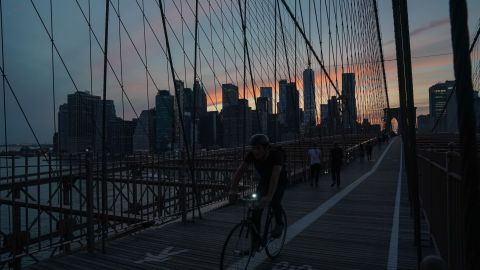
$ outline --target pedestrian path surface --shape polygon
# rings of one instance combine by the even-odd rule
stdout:
[[[322,175],[318,187],[311,187],[308,182],[288,188],[283,200],[289,227],[284,249],[279,257],[272,261],[263,253],[257,253],[250,263],[247,269],[415,269],[415,253],[411,221],[409,217],[407,188],[402,173],[400,139],[395,139],[389,144],[375,147],[372,161],[357,160],[345,166],[342,172],[341,188],[330,187],[330,175]],[[30,266],[29,269],[206,269],[218,269],[222,246],[230,230],[242,218],[242,206],[236,205],[220,208],[204,214],[203,219],[190,223],[175,223],[157,228],[151,228],[107,243],[106,254],[99,252],[91,254],[83,251],[49,260]]]

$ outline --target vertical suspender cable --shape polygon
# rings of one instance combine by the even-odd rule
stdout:
[[[109,14],[109,6],[110,0],[106,0],[105,23],[104,53],[103,82],[103,93],[102,116],[102,190],[102,229],[102,252],[105,253],[105,243],[107,235],[107,193],[106,170],[106,155],[105,151],[106,135],[106,90],[107,74],[108,36]]]
[[[246,4],[246,0],[244,2],[244,12],[243,10],[244,15],[241,20],[242,24],[243,31],[244,37],[244,57],[246,56],[244,63],[244,98],[248,101],[245,96],[246,86],[247,88],[246,81],[246,63],[245,61],[248,61],[249,69],[249,73],[251,81],[255,107],[256,107],[256,116],[258,124],[260,128],[260,132],[263,133],[262,125],[261,124],[258,110],[257,105],[256,94],[254,86],[254,81],[252,72],[252,68],[250,58],[247,40],[246,35],[246,11],[247,9]],[[240,12],[241,15],[242,13],[242,6],[241,8],[240,0],[238,0]],[[244,138],[244,143],[246,140],[246,138]],[[245,109],[246,111],[246,106]]]
[[[2,79],[3,101],[3,105],[4,139],[4,150],[6,154],[8,151],[8,143],[7,124],[7,120],[6,99],[6,79],[5,66],[4,43],[4,39],[3,18],[3,2],[4,1],[0,0],[0,19],[1,43],[2,65],[3,70],[2,75]],[[9,173],[7,168],[5,169],[7,178]],[[7,164],[7,156],[5,156],[5,164]],[[5,165],[5,167],[9,167],[7,166]]]
[[[120,19],[121,21],[120,8],[120,0],[117,0],[118,20],[118,27],[119,49],[120,71],[120,82],[122,90],[123,88],[123,83],[124,85],[123,76],[123,66],[122,45],[121,30],[121,26]],[[122,105],[122,125],[121,146],[121,150],[122,154],[124,154],[128,152],[126,148],[127,144],[126,143],[126,131],[125,120],[124,91],[122,91],[121,101]]]
[[[92,39],[91,20],[91,2],[92,1],[88,0],[88,17],[89,35],[89,56],[90,74],[90,93],[92,96],[93,92],[93,78],[92,59]]]
[[[275,22],[274,23],[274,93],[274,104],[271,106],[275,108],[275,113],[277,118],[275,120],[275,128],[274,133],[275,141],[278,141],[277,135],[278,125],[278,117],[277,94],[277,43],[277,12],[278,0],[274,0],[274,7],[275,5],[274,12],[274,18]]]
[[[388,127],[387,132],[391,131],[391,121],[390,108],[388,92],[386,77],[385,67],[384,60],[383,50],[381,38],[380,28],[379,24],[378,13],[377,0],[372,0],[374,7],[375,20],[376,24],[377,36],[379,48],[381,64],[382,73],[383,77],[384,87],[387,108],[387,112],[386,127]]]
[[[168,35],[166,23],[166,19],[162,0],[159,0],[159,6],[161,14],[165,40],[168,54],[167,57],[169,61],[171,74],[175,93],[178,98],[178,90],[175,84],[176,79],[175,74],[172,57],[170,45]],[[189,146],[185,131],[184,120],[180,116],[182,112],[180,101],[177,97],[176,101],[179,114],[180,123],[186,150],[188,165],[189,163],[189,169],[192,170],[192,163]],[[192,188],[194,193],[196,194],[196,184],[192,183],[193,187]]]
[[[285,55],[287,66],[288,74],[290,83],[292,81],[291,76],[289,63],[287,49],[285,38],[285,36],[283,24],[281,12],[278,0],[277,2],[280,22],[280,25],[282,36],[283,43],[284,47]],[[292,15],[291,15],[292,17],[294,16]]]
[[[56,108],[55,87],[55,74],[54,57],[53,36],[54,36],[53,31],[53,13],[52,0],[50,0],[49,5],[50,3],[50,22],[51,42],[51,58],[52,78],[52,92],[53,110],[54,128],[54,132],[57,133],[56,112]],[[56,154],[58,159],[59,149],[59,140],[60,142],[58,133],[56,137],[56,142],[54,142],[57,146],[57,152]]]
[[[193,131],[192,146],[192,162],[191,167],[192,165],[191,172],[192,184],[196,184],[195,173],[195,158],[196,136],[196,124],[195,126],[196,121],[197,101],[197,97],[202,89],[200,85],[200,80],[198,80],[197,67],[197,61],[198,39],[198,0],[196,0],[195,15],[195,38],[194,61],[194,74],[193,106],[192,127]],[[200,219],[202,217],[201,215],[199,199],[198,195],[195,189],[193,194],[194,198],[192,201],[193,205],[193,211],[192,220],[195,216],[195,202],[197,202],[198,211]]]

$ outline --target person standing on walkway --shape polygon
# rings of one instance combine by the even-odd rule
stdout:
[[[359,147],[360,157],[360,161],[363,162],[365,153],[365,151],[363,143],[360,143]]]
[[[371,161],[372,149],[372,145],[371,141],[368,141],[365,148],[366,148],[367,158],[368,161]]]
[[[308,150],[308,159],[310,167],[310,186],[313,186],[313,181],[315,178],[315,187],[318,187],[318,183],[321,167],[321,157],[322,155],[318,143],[315,143],[312,148]]]
[[[339,147],[338,143],[335,142],[333,147],[330,152],[331,169],[332,177],[332,182],[331,187],[333,187],[336,183],[337,187],[340,187],[340,172],[342,164],[343,158],[343,150]]]

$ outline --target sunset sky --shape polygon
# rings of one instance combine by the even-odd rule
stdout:
[[[90,91],[90,74],[88,30],[84,19],[75,1],[53,0],[54,26],[54,40],[75,84],[70,79],[59,57],[55,55],[55,109],[53,105],[52,87],[51,43],[30,1],[24,0],[2,1],[3,9],[5,67],[6,74],[30,122],[41,143],[51,143],[54,128],[53,115],[58,109],[59,105],[66,102],[67,96],[76,90]],[[448,0],[419,0],[408,2],[415,100],[418,115],[428,113],[428,88],[435,83],[454,79],[453,74]],[[122,31],[123,69],[124,85],[134,108],[138,114],[144,109],[154,106],[155,89],[170,89],[171,80],[169,72],[166,67],[166,60],[157,40],[164,42],[160,13],[153,0],[145,0],[145,13],[157,35],[153,35],[147,26],[147,56],[149,69],[153,79],[148,79],[149,89],[147,102],[145,70],[126,34]],[[390,104],[392,108],[398,106],[398,85],[396,68],[393,23],[391,0],[378,0],[380,21]],[[12,95],[6,90],[8,143],[33,143],[34,139]],[[132,39],[137,44],[140,55],[144,54],[142,15],[135,1],[120,1],[122,17]],[[210,96],[209,101],[211,111],[216,108],[213,104],[221,98],[218,82],[240,80],[233,76],[229,77],[222,73],[221,63],[215,62],[216,77],[210,72],[207,63],[200,61],[203,82],[211,82],[207,87]],[[101,51],[93,38],[92,49],[92,90],[94,94],[101,95],[103,72],[103,61]],[[119,48],[116,10],[111,9],[109,58],[119,77],[120,59],[118,55]],[[103,47],[104,14],[105,10],[103,1],[92,1],[92,27]],[[108,72],[108,98],[114,100],[118,116],[122,115],[121,100],[121,92],[113,72]],[[174,65],[181,79],[187,77],[186,85],[191,87],[193,75],[188,70],[184,72],[183,52],[177,45],[173,50]],[[480,1],[468,0],[469,15],[468,20],[471,40],[479,24],[480,12]],[[182,24],[179,16],[175,16],[175,7],[170,0],[166,0],[167,18],[176,34],[180,33]],[[50,21],[48,1],[35,0],[35,4],[48,29],[50,28]],[[228,7],[218,5],[231,1],[211,0],[212,10],[223,8],[228,11]],[[127,120],[135,116],[132,109],[126,105],[125,114]],[[183,3],[183,8],[188,9],[187,3],[194,6],[194,0],[184,1],[176,0],[176,4]],[[185,28],[185,47],[193,45]],[[4,118],[2,106],[1,128],[1,143],[4,143],[3,128]],[[81,8],[87,14],[87,0],[79,1]],[[192,15],[187,20],[190,28],[194,28],[194,19]],[[202,25],[208,26],[208,21],[204,16],[199,20]],[[256,67],[260,73],[268,72],[268,68]],[[229,75],[235,74],[231,66],[226,66]],[[206,7],[205,15],[208,11],[208,2],[204,0],[202,7]],[[175,36],[171,33],[170,42],[175,45]],[[201,44],[204,48],[209,45],[202,38]],[[264,81],[265,86],[273,83]],[[240,63],[243,59],[234,59]]]

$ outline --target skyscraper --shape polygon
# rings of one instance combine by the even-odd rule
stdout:
[[[103,101],[99,100],[97,104],[96,115],[96,128],[95,141],[95,145],[94,149],[97,151],[102,151],[102,139],[103,117]],[[107,139],[109,136],[109,126],[111,122],[115,120],[116,116],[115,106],[113,100],[105,100],[105,111],[106,121],[105,125],[106,137]],[[108,139],[105,143],[107,145],[106,149],[110,148]]]
[[[59,106],[58,117],[58,133],[57,142],[53,142],[57,144],[57,148],[59,152],[63,152],[68,151],[68,147],[69,139],[68,141],[69,133],[69,121],[68,104],[63,104]]]
[[[344,128],[355,128],[357,119],[356,99],[355,94],[355,73],[342,73],[342,96],[344,104],[343,112],[342,116]]]
[[[155,109],[148,110],[143,110],[138,120],[133,136],[133,150],[136,151],[149,152],[155,150],[155,126],[154,122],[155,116]]]
[[[303,73],[304,95],[304,123],[306,127],[310,127],[316,124],[316,113],[315,93],[314,76],[314,72],[311,68],[306,68]]]
[[[194,86],[194,94],[196,97],[196,109],[197,107],[196,116],[198,120],[199,118],[207,113],[207,98],[204,87],[200,84],[198,80],[196,80]]]
[[[286,120],[286,116],[287,98],[287,81],[285,80],[279,80],[279,96],[278,109],[279,119],[278,119],[280,123],[284,124]]]
[[[320,107],[320,116],[321,122],[326,121],[326,120],[328,117],[328,104],[321,104]]]
[[[88,147],[93,148],[95,144],[95,140],[96,128],[101,128],[101,126],[97,127],[97,121],[96,116],[99,102],[101,100],[99,96],[90,95],[90,92],[75,92],[75,93],[68,95],[67,109],[68,113],[68,133],[67,141],[68,141],[66,149],[69,152],[83,152]]]
[[[183,91],[183,102],[184,114],[193,112],[193,92],[191,88],[184,88]]]
[[[238,105],[238,101],[239,97],[238,88],[236,85],[230,84],[222,84],[222,105],[223,109],[228,108],[226,107]]]
[[[268,101],[268,97],[258,97],[257,99],[256,110],[252,110],[252,121],[253,121],[252,125],[253,133],[267,133],[268,129],[268,106],[269,102]]]
[[[257,98],[256,109],[262,112],[268,112],[268,97],[264,97],[262,96]]]
[[[453,81],[446,81],[443,83],[438,83],[434,85],[429,88],[429,108],[430,116],[436,121],[438,117],[442,117],[442,114],[443,110],[446,105],[447,99],[451,92],[454,88],[455,82]],[[453,96],[451,100],[455,98]],[[445,113],[443,116],[447,116]]]
[[[340,125],[339,112],[337,97],[336,96],[332,96],[328,101],[328,113],[327,122],[328,130],[328,134],[333,135],[337,134],[337,129]]]
[[[137,119],[131,121],[127,121],[118,117],[109,123],[108,135],[107,140],[109,143],[111,153],[120,154],[124,154],[133,152],[133,135],[136,127]]]
[[[171,145],[173,137],[173,133],[174,115],[173,113],[174,109],[174,98],[168,90],[160,90],[157,94],[155,99],[156,109],[156,119],[155,117],[156,125],[156,139],[157,151],[163,151],[168,150]]]
[[[261,97],[264,97],[268,99],[267,106],[267,112],[268,114],[272,114],[273,113],[272,108],[272,87],[260,87],[260,93]]]
[[[202,146],[208,148],[218,144],[218,137],[217,139],[218,132],[217,125],[218,127],[217,121],[219,117],[217,110],[208,112],[200,118],[199,127],[199,141]]]
[[[252,116],[251,109],[248,105],[248,100],[244,99],[238,100],[238,105],[227,106],[227,107],[222,109],[223,129],[223,143],[224,147],[231,147],[238,146],[242,144],[248,140],[251,134],[252,126]]]
[[[174,123],[175,123],[174,127],[175,133],[174,142],[176,143],[176,147],[180,149],[183,148],[184,142],[183,131],[181,123],[182,123],[184,116],[184,112],[185,108],[183,107],[185,103],[184,102],[184,82],[180,80],[175,80],[175,84],[174,85],[175,89],[174,112]],[[177,103],[177,99],[180,105],[180,109],[181,113],[179,111]],[[182,117],[182,120],[179,118]]]
[[[285,114],[286,118],[286,123],[288,130],[294,133],[299,132],[299,112],[300,114],[299,107],[299,93],[296,87],[296,82],[291,82],[286,85],[286,110]]]

